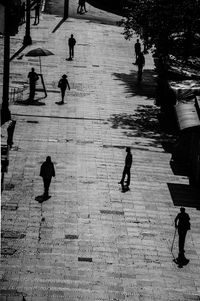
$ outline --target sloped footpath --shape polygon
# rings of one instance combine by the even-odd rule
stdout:
[[[146,55],[146,62],[142,84],[138,85],[136,66],[132,64],[134,60],[133,49],[134,41],[125,41],[120,27],[84,19],[70,18],[61,24],[61,18],[53,15],[44,14],[39,25],[32,28],[33,45],[25,49],[22,55],[34,48],[43,47],[52,51],[55,55],[42,58],[42,68],[48,96],[42,100],[43,92],[37,91],[37,105],[28,105],[14,102],[11,106],[12,117],[17,121],[14,136],[14,144],[10,154],[9,170],[5,177],[5,188],[2,194],[2,244],[0,292],[0,300],[22,300],[23,295],[26,301],[95,301],[100,300],[111,301],[195,301],[200,300],[200,233],[199,212],[195,208],[199,206],[198,194],[190,189],[186,176],[174,175],[169,165],[171,154],[164,150],[163,145],[170,141],[170,137],[160,131],[157,119],[158,109],[154,104],[155,85],[153,60],[150,54]],[[173,262],[173,255],[170,250],[174,232],[173,220],[183,204],[191,218],[191,227],[186,240],[186,255],[190,260],[189,264],[181,269]],[[11,64],[11,84],[27,84],[27,74],[33,66],[39,73],[39,59],[24,57],[14,59]],[[48,154],[51,156],[56,168],[56,178],[52,180],[50,190],[51,198],[41,204],[34,199],[43,193],[43,185],[39,174],[40,166]],[[133,157],[130,192],[122,193],[118,184],[123,170],[126,146],[131,146]],[[64,73],[68,75],[71,90],[67,93],[64,106],[58,105],[60,96],[57,84],[60,77]],[[68,53],[67,41],[72,32],[76,38],[75,57],[73,61],[67,61]],[[16,51],[23,36],[22,29],[12,45],[12,53]],[[178,249],[176,237],[173,253],[176,257]]]

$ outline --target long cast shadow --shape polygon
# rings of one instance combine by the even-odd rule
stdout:
[[[65,22],[66,18],[61,19],[60,21],[55,27],[52,32],[53,33],[55,33],[61,25]]]
[[[51,198],[51,196],[45,197],[43,195],[39,195],[35,197],[35,200],[39,202],[40,203],[42,203],[46,201]]]
[[[200,190],[196,188],[189,185],[173,183],[167,183],[169,191],[170,191],[171,197],[175,206],[179,206],[196,208],[198,210],[200,210]]]
[[[27,46],[23,45],[19,50],[12,55],[12,57],[10,57],[9,61],[11,61],[21,53]]]

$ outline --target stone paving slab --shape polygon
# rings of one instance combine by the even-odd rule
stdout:
[[[144,73],[144,80],[140,88],[136,84],[136,67],[132,65],[134,41],[125,41],[119,27],[70,18],[55,33],[51,33],[61,18],[44,14],[41,23],[32,30],[34,44],[25,51],[42,45],[53,52],[54,56],[42,59],[45,82],[49,91],[46,99],[40,100],[46,105],[36,106],[27,106],[16,104],[11,105],[12,116],[17,120],[14,137],[14,146],[10,154],[10,163],[8,172],[5,176],[5,182],[13,187],[2,192],[2,249],[0,283],[1,290],[23,293],[27,301],[75,300],[136,301],[146,300],[177,301],[200,300],[200,262],[199,213],[194,205],[199,201],[192,196],[193,206],[186,208],[191,217],[191,230],[188,234],[186,244],[186,253],[191,262],[180,270],[174,263],[170,251],[174,230],[173,221],[179,209],[175,187],[168,184],[178,184],[180,189],[189,183],[187,177],[174,175],[169,164],[171,155],[163,150],[162,143],[168,139],[159,129],[157,118],[158,108],[154,106],[154,67],[151,55],[146,55],[146,69]],[[56,171],[56,178],[52,180],[50,191],[51,198],[39,204],[34,198],[42,194],[43,187],[39,172],[40,166],[47,155],[51,155]],[[11,66],[11,80],[27,81],[27,74],[33,65],[38,72],[39,61],[25,57],[21,60],[13,60]],[[125,150],[126,145],[132,146],[133,162],[130,191],[122,194],[118,183],[124,166]],[[57,106],[55,102],[61,100],[57,86],[58,78],[67,72],[72,89],[67,93],[65,106]],[[67,49],[67,39],[73,32],[77,40],[74,62],[66,61]],[[178,248],[176,238],[173,250],[176,257]],[[19,32],[19,42],[22,37],[22,31]],[[42,92],[37,92],[38,98]]]

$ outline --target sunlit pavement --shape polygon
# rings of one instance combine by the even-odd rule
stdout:
[[[158,108],[154,104],[155,85],[153,60],[150,54],[145,56],[146,62],[142,83],[137,86],[137,70],[134,61],[134,40],[126,41],[122,34],[122,28],[85,19],[69,18],[58,27],[61,17],[44,14],[39,25],[31,28],[33,45],[25,49],[22,54],[34,48],[43,47],[52,51],[55,55],[41,58],[43,74],[48,96],[38,101],[39,105],[25,105],[21,103],[12,103],[10,107],[13,119],[17,120],[14,136],[14,145],[10,155],[9,171],[5,176],[5,185],[2,197],[2,226],[1,289],[1,300],[22,300],[23,295],[27,301],[73,301],[77,300],[92,301],[102,300],[122,301],[192,301],[200,300],[200,233],[199,213],[196,209],[198,201],[195,193],[190,192],[187,177],[173,174],[169,164],[171,155],[163,149],[162,144],[169,138],[161,133],[157,119]],[[191,230],[187,234],[185,250],[186,257],[191,261],[181,269],[173,262],[173,256],[178,256],[177,236],[172,254],[170,250],[174,233],[173,221],[181,205],[185,205],[191,219]],[[22,60],[15,58],[11,64],[11,85],[27,85],[27,74],[33,66],[39,73],[39,59],[22,56]],[[34,199],[43,193],[42,181],[39,175],[40,166],[48,154],[51,156],[56,168],[56,178],[51,181],[50,192],[51,198],[42,203]],[[124,164],[126,146],[131,146],[133,157],[130,190],[122,194],[119,183]],[[71,90],[67,91],[64,105],[57,105],[60,99],[58,80],[64,73],[68,75]],[[73,61],[67,61],[68,55],[67,41],[72,32],[77,42]],[[17,50],[25,32],[21,29],[18,36],[12,39],[12,54]],[[35,99],[43,97],[43,92],[38,91]],[[112,15],[112,21],[120,18]]]

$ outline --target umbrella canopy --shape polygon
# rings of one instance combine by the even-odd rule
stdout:
[[[25,56],[30,57],[39,57],[40,65],[40,73],[42,73],[41,70],[42,70],[41,67],[41,61],[40,57],[42,56],[46,56],[53,55],[55,54],[53,53],[49,50],[42,48],[35,48],[37,49],[33,49],[28,52]]]
[[[25,56],[33,57],[38,56],[45,56],[54,55],[51,51],[43,48],[35,48],[37,49],[33,49],[28,52]]]

